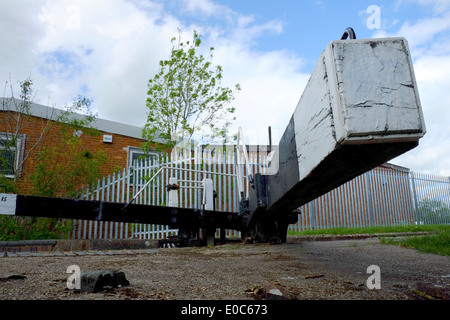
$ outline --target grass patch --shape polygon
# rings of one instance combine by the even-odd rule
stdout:
[[[287,235],[337,235],[354,234],[387,233],[418,232],[428,232],[433,231],[437,233],[435,234],[419,236],[420,235],[410,236],[400,239],[392,237],[384,237],[380,240],[382,244],[395,245],[411,248],[413,248],[421,252],[450,256],[450,225],[407,225],[403,226],[373,227],[349,228],[336,228],[316,230],[309,230],[301,232],[293,232],[289,231]]]
[[[450,231],[450,225],[403,225],[399,226],[391,226],[359,227],[351,228],[343,227],[326,229],[312,230],[307,230],[299,232],[288,231],[288,235],[338,235],[355,234],[378,233],[388,233],[411,232],[417,232],[440,231]]]
[[[439,232],[435,234],[423,236],[412,236],[405,239],[394,241],[393,243],[404,247],[413,248],[421,252],[437,254],[441,255],[450,256],[450,228],[445,231]]]

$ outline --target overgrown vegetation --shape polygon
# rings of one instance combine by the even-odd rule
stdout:
[[[450,228],[445,228],[445,229],[434,234],[426,235],[421,235],[411,236],[404,238],[399,238],[387,237],[381,239],[381,243],[385,244],[398,245],[403,247],[412,248],[425,253],[430,253],[448,256],[450,256]]]
[[[36,131],[39,138],[34,144],[27,146],[26,151],[20,163],[11,163],[11,159],[16,159],[15,152],[19,149],[20,137],[24,136],[25,130],[29,125],[26,120],[31,114],[33,82],[30,78],[20,83],[21,92],[20,99],[14,99],[12,84],[11,87],[11,97],[8,104],[4,102],[1,109],[7,116],[3,117],[2,127],[4,144],[0,156],[0,185],[5,186],[7,190],[0,190],[0,192],[6,192],[21,193],[16,181],[20,176],[23,164],[32,154],[38,164],[35,171],[30,178],[33,185],[32,194],[35,195],[55,197],[76,197],[78,189],[82,186],[92,183],[101,177],[99,168],[106,162],[106,155],[101,151],[94,153],[82,146],[82,134],[95,135],[100,133],[90,126],[96,117],[88,111],[91,101],[84,97],[77,97],[71,106],[67,106],[50,115],[48,120],[44,126]],[[55,239],[67,236],[73,227],[72,220],[37,217],[0,216],[0,241],[48,239]],[[50,132],[56,130],[59,138],[50,145],[45,142]]]
[[[61,126],[59,141],[53,145],[49,146],[44,146],[39,153],[36,170],[31,177],[33,184],[33,194],[37,195],[53,197],[67,197],[72,198],[77,197],[80,187],[93,184],[97,179],[101,178],[100,168],[107,161],[106,156],[103,150],[94,153],[85,148],[82,143],[81,137],[73,134],[75,129],[80,133],[94,135],[98,135],[97,130],[78,128],[71,124],[65,124]]]
[[[28,218],[4,216],[0,216],[0,241],[36,240],[47,239],[57,239],[64,238],[73,227],[73,225],[70,220],[66,220],[40,217],[41,218]]]

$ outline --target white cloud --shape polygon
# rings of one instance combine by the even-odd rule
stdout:
[[[421,20],[415,24],[411,24],[407,22],[401,27],[397,34],[401,35],[407,38],[409,42],[410,46],[414,48],[421,45],[427,44],[431,42],[435,36],[444,31],[448,31],[450,28],[450,12],[448,12],[441,16]]]
[[[81,93],[94,100],[94,105],[100,116],[114,120],[138,125],[142,125],[145,118],[145,104],[146,84],[152,73],[156,72],[159,60],[169,53],[170,38],[175,35],[180,23],[169,15],[162,16],[161,7],[146,2],[145,10],[139,9],[132,3],[120,0],[100,0],[94,1],[41,1],[39,6],[34,6],[32,11],[22,11],[20,6],[15,10],[16,14],[11,17],[10,35],[2,33],[2,38],[10,39],[15,45],[14,51],[9,54],[15,58],[0,66],[2,80],[7,72],[11,72],[12,78],[20,80],[30,73],[35,80],[38,92],[36,102],[63,105],[71,102],[74,97]],[[14,42],[18,35],[23,35],[24,41]],[[31,17],[34,24],[28,23]]]
[[[421,172],[427,172],[450,176],[450,113],[450,101],[448,79],[448,74],[450,74],[450,55],[448,56],[423,56],[417,60],[414,67],[416,76],[427,129],[427,133],[424,138],[420,141],[419,147],[396,159],[396,163],[409,167]]]
[[[190,12],[191,14],[207,16],[208,17],[215,15],[228,15],[233,14],[232,10],[222,5],[220,5],[209,0],[182,0],[185,7],[185,10]]]
[[[15,46],[14,51],[23,55],[8,53],[16,58],[8,61],[9,71],[16,80],[23,78],[23,72],[16,72],[21,68],[32,73],[40,93],[36,102],[63,105],[71,102],[76,95],[81,93],[94,100],[93,107],[100,117],[140,126],[144,125],[146,118],[145,100],[148,80],[157,72],[159,60],[169,58],[171,38],[177,34],[177,28],[184,30],[186,35],[195,27],[203,37],[202,48],[216,47],[213,63],[224,66],[226,85],[233,86],[238,82],[243,88],[235,102],[240,123],[247,127],[256,127],[272,125],[284,128],[301,94],[306,77],[299,72],[300,61],[286,52],[256,52],[251,48],[257,38],[267,33],[281,33],[284,27],[280,21],[265,21],[257,24],[253,16],[245,16],[208,0],[184,0],[185,12],[198,15],[216,15],[215,24],[206,23],[195,26],[185,26],[175,17],[164,11],[164,5],[148,1],[104,0],[55,1],[49,0],[39,2],[29,1],[30,9],[25,11],[14,0],[8,3],[16,14],[4,16],[11,20],[10,36],[3,31],[2,37],[9,39]],[[5,68],[0,65],[1,77],[5,76]],[[18,37],[24,38],[19,43],[12,40]],[[282,113],[278,112],[281,107],[287,110]],[[2,1],[0,7],[7,8]]]
[[[402,37],[406,38],[413,54],[413,58],[418,57],[424,54],[434,54],[434,48],[440,48],[441,52],[445,46],[445,53],[450,53],[448,32],[450,31],[450,1],[447,1],[449,10],[445,11],[439,11],[439,14],[429,17],[420,19],[416,21],[407,21],[403,22],[397,31],[389,32],[383,29],[377,30],[372,37],[378,38],[385,37]],[[421,1],[425,4],[429,1]]]
[[[438,14],[447,11],[450,7],[450,1],[448,0],[397,0],[396,2],[396,6],[397,8],[401,6],[402,4],[407,3],[416,3],[423,6],[428,7],[432,7],[433,10],[435,14]]]
[[[32,75],[38,90],[37,102],[61,105],[69,103],[79,92],[93,99],[95,111],[103,118],[140,126],[146,122],[145,102],[148,80],[157,72],[159,60],[168,58],[171,46],[170,41],[180,27],[187,35],[195,28],[202,36],[202,48],[216,47],[213,63],[222,65],[224,70],[224,85],[231,87],[238,83],[243,87],[234,104],[237,108],[237,122],[232,129],[242,126],[251,143],[267,143],[267,126],[272,126],[274,144],[281,137],[310,75],[302,72],[303,60],[288,51],[257,51],[254,46],[264,35],[285,33],[283,20],[258,21],[255,16],[241,14],[210,0],[188,0],[179,2],[184,8],[184,14],[197,18],[195,25],[185,25],[175,16],[166,11],[164,2],[155,2],[144,0],[68,0],[64,1],[2,0],[0,4],[0,36],[5,50],[0,50],[0,79],[3,83],[10,76],[16,81]],[[424,0],[415,0],[433,7],[436,16],[416,21],[398,22],[398,31],[394,33],[378,32],[377,36],[405,36],[410,41],[428,132],[418,148],[393,161],[419,171],[431,170],[448,175],[450,146],[448,78],[450,62],[449,40],[443,41],[450,28],[450,13],[445,11],[447,2],[442,1],[434,5]]]
[[[448,79],[450,72],[450,42],[447,37],[450,30],[450,1],[410,0],[425,6],[429,6],[433,8],[435,16],[421,19],[414,22],[404,22],[396,32],[389,34],[383,31],[376,32],[374,37],[385,36],[398,36],[405,37],[409,43],[414,64],[415,75],[417,81],[427,129],[427,134],[421,139],[417,148],[393,160],[393,162],[417,171],[450,176],[450,118],[450,101]],[[398,5],[403,4],[399,1]]]
[[[40,22],[36,13],[38,12],[41,5],[36,1],[25,1],[5,0],[0,3],[0,36],[2,47],[0,51],[0,79],[2,86],[11,78],[12,82],[25,79],[30,76],[37,77],[35,47],[39,40],[45,34],[45,29]]]
[[[281,137],[292,115],[309,78],[309,74],[301,73],[302,60],[286,52],[281,51],[266,53],[258,53],[234,44],[216,47],[215,57],[219,64],[223,65],[228,86],[238,83],[242,86],[242,92],[238,94],[235,103],[237,110],[236,114],[237,120],[233,128],[242,127],[246,136],[250,139],[249,143],[256,144],[267,144],[268,125],[272,127],[273,140],[276,144]]]

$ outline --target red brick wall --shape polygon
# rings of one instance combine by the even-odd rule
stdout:
[[[127,166],[127,158],[128,154],[127,147],[140,147],[145,140],[101,131],[99,136],[93,136],[86,134],[81,134],[82,147],[94,154],[100,150],[104,150],[107,160],[101,169],[101,173],[105,176],[111,174],[116,168],[123,168]],[[17,193],[24,194],[30,194],[32,187],[32,183],[30,177],[35,170],[37,165],[37,159],[39,151],[44,146],[51,146],[60,141],[61,127],[56,123],[46,136],[42,143],[33,149],[29,156],[25,161],[19,178],[17,182],[18,188]],[[24,116],[20,132],[26,135],[25,155],[36,144],[43,129],[49,120],[32,116]],[[8,132],[8,127],[7,123],[11,121],[11,114],[4,112],[0,112],[0,132]],[[103,134],[108,134],[113,136],[113,143],[103,143]]]

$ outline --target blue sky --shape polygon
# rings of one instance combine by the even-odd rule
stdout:
[[[310,1],[288,0],[275,1],[271,0],[221,0],[217,3],[243,15],[252,17],[252,24],[261,25],[271,21],[279,25],[279,30],[276,26],[264,33],[263,37],[254,40],[253,49],[263,51],[288,50],[296,54],[306,61],[302,71],[311,72],[319,55],[330,41],[339,37],[347,27],[353,27],[358,38],[372,38],[376,29],[367,28],[367,20],[371,15],[366,11],[369,6],[376,4],[380,9],[381,24],[379,28],[385,32],[396,32],[400,23],[413,23],[427,17],[433,16],[435,10],[433,5],[421,5],[413,1],[384,1],[362,0],[330,1]],[[169,11],[179,17],[186,25],[195,24],[202,20],[211,25],[221,26],[225,28],[230,27],[221,19],[210,17],[207,20],[199,18],[201,14],[185,15],[185,9],[175,5],[180,1],[164,1]]]
[[[280,29],[266,32],[263,37],[256,40],[254,46],[256,50],[268,51],[275,50],[289,50],[297,54],[307,61],[306,71],[311,71],[320,53],[330,40],[335,39],[340,36],[347,27],[351,26],[358,31],[358,37],[370,37],[370,31],[365,26],[365,17],[358,13],[367,8],[374,1],[345,1],[345,5],[340,1],[258,1],[248,0],[244,1],[234,0],[224,0],[219,3],[247,16],[253,16],[255,24],[263,24],[270,20],[279,24]],[[191,16],[185,18],[187,23],[195,22]],[[213,23],[222,24],[220,20],[212,19]],[[174,8],[173,11],[180,11]]]
[[[237,120],[232,129],[242,126],[250,143],[267,144],[267,127],[271,125],[275,141],[282,135],[320,54],[330,41],[339,39],[346,27],[353,27],[358,38],[387,37],[404,36],[409,42],[428,132],[418,148],[392,161],[413,170],[450,176],[450,0],[357,0],[344,1],[326,0],[306,1],[284,0],[87,0],[0,0],[0,38],[2,42],[0,53],[0,80],[16,82],[30,76],[34,79],[36,90],[35,102],[55,106],[70,104],[73,98],[81,94],[93,100],[92,107],[99,117],[142,127],[146,119],[145,103],[147,82],[157,72],[159,60],[167,58],[170,50],[170,39],[177,34],[177,28],[181,28],[188,37],[195,28],[202,36],[202,48],[215,47],[214,63],[224,66],[224,85],[232,86],[238,82],[242,89],[235,101]],[[366,10],[371,7],[379,8],[379,19]]]

